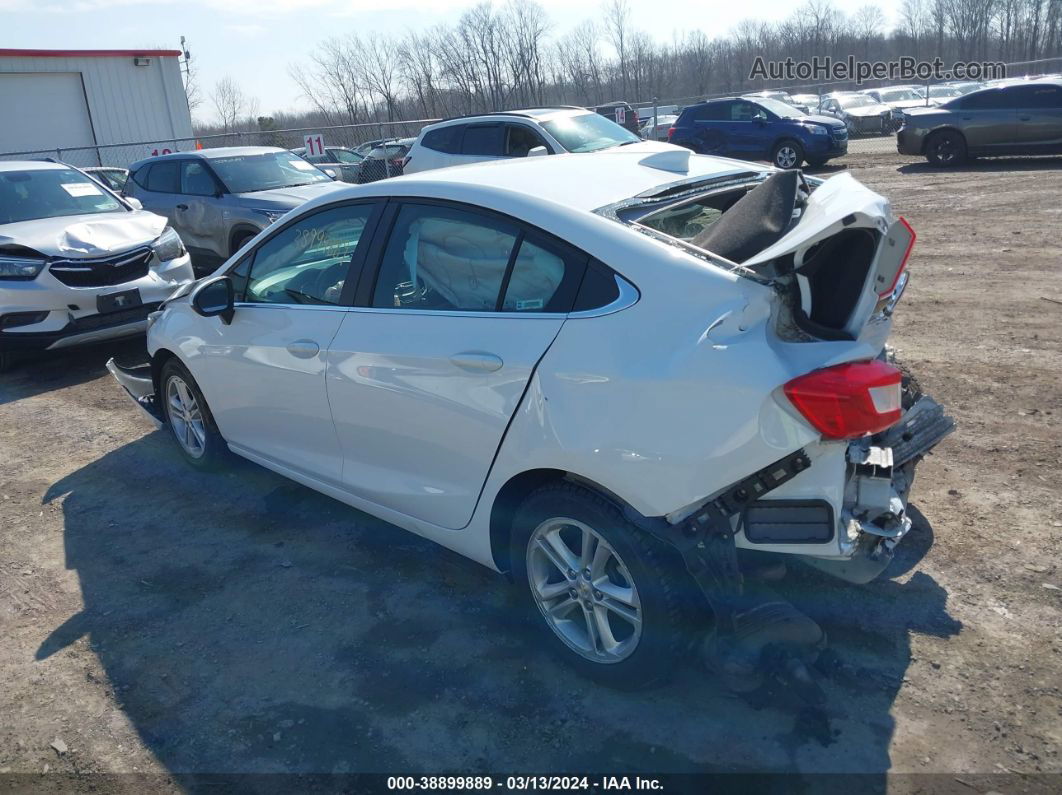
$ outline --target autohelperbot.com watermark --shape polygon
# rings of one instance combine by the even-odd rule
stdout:
[[[928,61],[906,56],[887,61],[871,61],[859,60],[851,56],[838,59],[828,56],[816,56],[809,60],[798,61],[790,57],[783,60],[767,60],[762,55],[755,58],[749,75],[749,79],[764,79],[773,81],[808,82],[853,81],[857,83],[882,80],[920,82],[947,80],[990,80],[1006,78],[1006,64],[999,62],[954,62],[947,66],[939,56]]]

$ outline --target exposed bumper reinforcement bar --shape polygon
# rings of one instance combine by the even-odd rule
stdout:
[[[928,395],[923,395],[904,414],[898,423],[881,434],[874,443],[892,449],[893,467],[898,468],[926,454],[955,429],[954,420],[945,414],[943,407]]]
[[[164,421],[161,409],[156,398],[154,385],[149,364],[133,367],[125,367],[118,365],[112,357],[106,364],[107,369],[122,387],[130,398],[148,417],[156,428],[162,428]]]

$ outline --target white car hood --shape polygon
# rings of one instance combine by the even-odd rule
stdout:
[[[0,245],[14,245],[27,247],[47,256],[80,257],[104,256],[150,243],[160,236],[166,225],[166,219],[148,211],[99,213],[39,219],[0,225]]]
[[[879,116],[883,113],[887,113],[891,112],[891,108],[887,105],[881,104],[876,105],[856,107],[843,111],[851,116],[862,118],[866,117]]]

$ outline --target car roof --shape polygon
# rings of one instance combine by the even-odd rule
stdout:
[[[138,168],[147,163],[172,159],[178,159],[197,158],[209,160],[242,155],[255,155],[290,151],[279,147],[259,146],[235,146],[231,147],[222,147],[181,152],[176,152],[144,158],[132,164],[130,170]]]
[[[64,163],[36,160],[19,161],[0,161],[0,172],[13,171],[48,170],[69,170],[75,168]]]
[[[477,121],[503,121],[514,118],[526,118],[541,122],[550,120],[555,118],[594,113],[594,111],[585,107],[565,106],[564,107],[538,108],[492,112],[453,117],[427,125],[421,131],[421,135],[425,131],[461,123],[467,123]]]
[[[502,208],[508,199],[533,197],[567,209],[588,212],[676,182],[767,170],[765,166],[737,160],[688,153],[688,168],[684,172],[665,169],[669,159],[687,154],[681,151],[631,151],[619,146],[615,149],[589,154],[559,154],[546,157],[518,158],[434,169],[348,189],[353,195],[436,196],[468,201],[487,207]],[[333,200],[343,198],[341,193],[328,196]]]

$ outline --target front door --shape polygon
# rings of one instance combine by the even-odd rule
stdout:
[[[180,194],[175,203],[172,224],[188,248],[196,252],[202,260],[203,255],[224,258],[224,251],[218,248],[218,231],[226,228],[218,199],[220,188],[203,160],[183,160],[180,165]]]
[[[1020,142],[1029,153],[1062,151],[1062,87],[1051,84],[1032,84],[1008,88],[1014,95],[1017,108],[1017,133],[1020,137]]]
[[[333,484],[339,484],[343,463],[325,388],[326,353],[347,311],[351,262],[371,218],[374,204],[362,203],[334,207],[307,215],[277,231],[249,252],[230,273],[236,283],[237,307],[230,326],[220,326],[220,318],[206,318],[198,355],[191,359],[194,375],[204,390],[222,435],[231,445],[293,470]]]
[[[503,217],[463,207],[409,201],[393,208],[393,230],[379,248],[379,270],[374,289],[345,315],[328,356],[328,395],[344,457],[343,482],[351,492],[383,507],[454,530],[469,522],[499,445],[537,365],[562,326],[585,267],[586,258]]]

